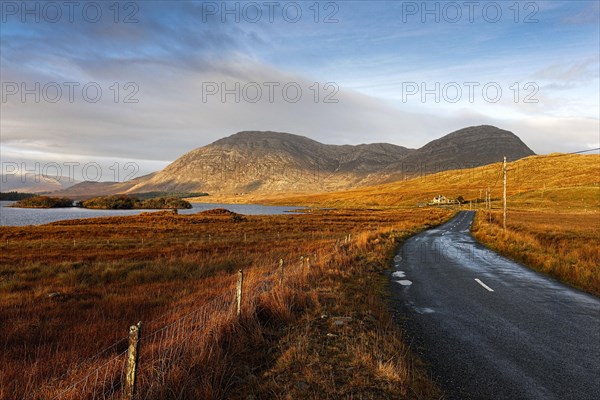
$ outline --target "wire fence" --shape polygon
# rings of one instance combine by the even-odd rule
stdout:
[[[201,346],[211,341],[223,324],[231,325],[241,318],[256,311],[256,305],[260,297],[271,293],[276,287],[301,288],[306,287],[308,272],[318,264],[323,265],[342,249],[348,249],[352,238],[348,235],[341,240],[337,240],[332,250],[321,249],[299,258],[275,260],[271,265],[253,268],[248,271],[242,287],[242,282],[234,283],[223,290],[223,294],[201,304],[181,304],[148,323],[149,330],[141,323],[130,328],[130,335],[119,340],[90,358],[71,367],[65,375],[47,382],[32,393],[29,398],[37,400],[131,399],[161,398],[163,383],[174,366],[183,365],[188,354],[201,348],[208,352],[212,351],[211,346]],[[139,331],[134,344],[131,333],[137,326]]]

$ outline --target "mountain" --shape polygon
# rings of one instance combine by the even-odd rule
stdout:
[[[535,154],[512,132],[485,125],[462,129],[435,140],[416,150],[384,143],[353,145],[338,145],[324,144],[302,136],[278,132],[243,131],[191,151],[177,159],[163,170],[125,183],[82,183],[60,193],[79,197],[113,193],[174,192],[205,192],[215,194],[314,192],[321,192],[341,190],[416,177],[420,175],[452,169],[468,168],[499,162],[504,155],[511,161]]]
[[[505,155],[508,161],[513,161],[536,154],[512,132],[486,125],[465,128],[451,133],[430,142],[412,153],[407,155],[399,162],[392,163],[385,168],[382,175],[383,180],[388,182],[421,176],[443,171],[478,167],[501,161]]]
[[[27,175],[23,176],[15,174],[8,174],[4,175],[0,175],[0,192],[8,192],[15,191],[23,193],[48,193],[66,189],[81,182],[64,176],[32,175]]]
[[[210,193],[229,193],[307,191],[327,191],[347,188],[359,184],[371,174],[377,173],[390,164],[399,161],[413,150],[390,144],[336,145],[327,145],[302,136],[287,133],[246,131],[238,133],[187,153],[148,180],[143,181],[129,189],[127,193],[158,191],[204,191]]]

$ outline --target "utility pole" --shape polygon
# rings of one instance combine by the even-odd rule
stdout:
[[[506,230],[506,226],[507,206],[507,170],[506,157],[504,157],[503,168],[504,181],[503,200],[503,230]]]
[[[542,190],[541,197],[543,200],[545,188],[545,185],[546,187],[545,182]]]
[[[487,214],[488,214],[489,223],[493,222],[490,220],[492,219],[491,212],[488,211],[491,210],[491,190],[489,186],[487,189],[486,200],[488,212]]]

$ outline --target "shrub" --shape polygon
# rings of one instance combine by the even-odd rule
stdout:
[[[97,209],[131,209],[135,208],[135,204],[139,201],[137,198],[124,195],[114,195],[112,196],[106,196],[96,197],[82,202],[82,207],[86,208]]]
[[[151,209],[188,209],[193,208],[191,204],[183,199],[171,197],[161,197],[157,198],[153,198],[141,201],[136,208]]]

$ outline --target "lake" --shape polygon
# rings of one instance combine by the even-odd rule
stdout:
[[[52,222],[64,220],[86,218],[135,215],[142,212],[155,211],[160,210],[97,210],[78,208],[32,209],[34,208],[12,208],[7,206],[13,203],[12,201],[0,201],[0,226],[18,226],[46,224]],[[292,210],[299,209],[298,207],[278,206],[270,206],[239,204],[199,203],[192,203],[193,208],[184,210],[179,210],[179,214],[192,214],[210,209],[219,208],[224,208],[236,213],[248,215],[274,215],[288,213]]]

